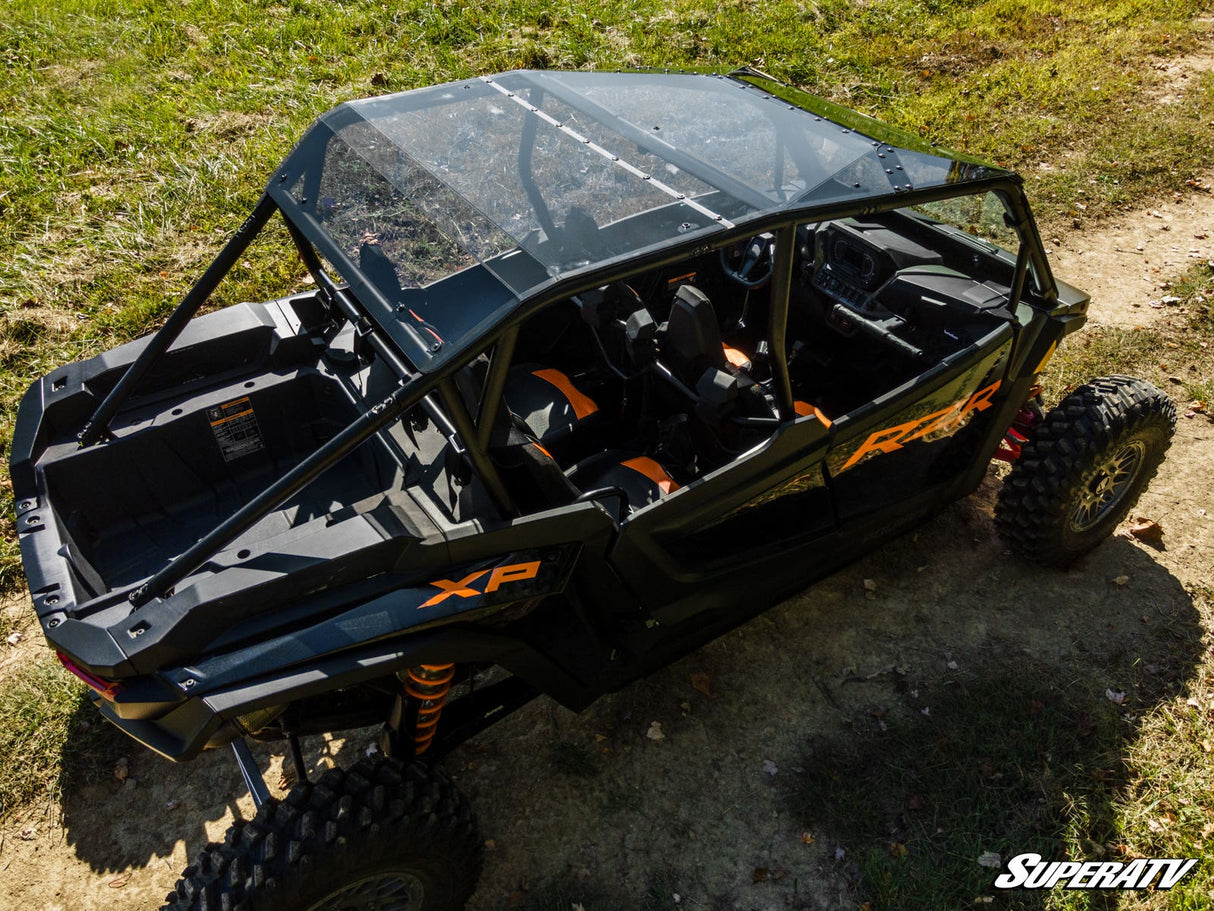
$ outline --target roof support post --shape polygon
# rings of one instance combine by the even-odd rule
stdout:
[[[770,343],[772,350],[772,364],[781,421],[787,421],[795,418],[795,413],[786,350],[786,333],[795,249],[796,225],[786,225],[776,231],[771,291]]]
[[[501,410],[500,406],[520,327],[515,326],[503,334],[499,339],[494,348],[477,415],[478,428],[476,444],[480,449],[488,449],[491,443],[495,422]]]
[[[78,438],[80,447],[92,445],[108,433],[110,423],[124,401],[134,390],[157,359],[170,347],[252,241],[260,232],[277,206],[268,195],[263,194],[257,205],[200,279],[189,291],[161,328],[150,338],[144,348],[85,424]]]

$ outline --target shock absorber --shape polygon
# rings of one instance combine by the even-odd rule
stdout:
[[[449,664],[424,664],[408,669],[406,693],[416,701],[416,717],[413,734],[415,755],[420,755],[428,749],[436,732],[439,718],[455,674],[455,665]]]

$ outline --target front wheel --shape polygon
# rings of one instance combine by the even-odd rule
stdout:
[[[1101,543],[1128,513],[1157,470],[1169,446],[1176,422],[1175,408],[1165,393],[1145,381],[1121,375],[1094,380],[1070,393],[1040,423],[1007,477],[997,499],[995,515],[997,531],[1015,554],[1044,565],[1064,566]]]
[[[446,777],[419,764],[404,766],[392,759],[364,760],[348,772],[330,770],[315,784],[297,785],[283,802],[266,802],[252,821],[237,821],[221,843],[207,846],[167,898],[162,911],[320,911],[459,911],[473,891],[481,868],[483,848],[472,813],[464,797]]]

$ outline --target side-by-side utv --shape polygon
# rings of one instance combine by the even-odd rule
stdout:
[[[1096,545],[1121,521],[1161,462],[1176,420],[1170,400],[1148,384],[1122,376],[1095,380],[1045,412],[1038,379],[1060,341],[1084,323],[1087,295],[1054,280],[1019,180],[746,70],[730,75],[519,71],[343,104],[321,117],[271,177],[259,204],[159,332],[38,379],[20,406],[11,464],[23,561],[40,624],[66,668],[90,686],[100,712],[133,738],[172,760],[231,745],[260,810],[198,855],[168,899],[169,909],[460,909],[475,887],[482,847],[468,805],[441,773],[425,765],[540,693],[576,710],[693,650],[975,490],[993,458],[1013,462],[997,506],[997,524],[1013,551],[1044,564],[1065,564]],[[306,291],[195,316],[249,243],[277,216],[311,279]],[[378,725],[382,755],[309,783],[300,756],[301,737]],[[245,742],[285,740],[302,779],[282,802],[271,798]]]

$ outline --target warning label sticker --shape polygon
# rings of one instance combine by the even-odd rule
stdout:
[[[230,462],[240,457],[260,451],[265,448],[258,424],[248,396],[208,409],[207,416],[224,460]]]

